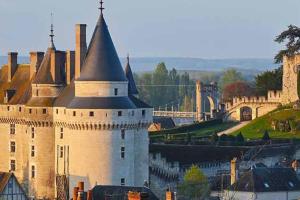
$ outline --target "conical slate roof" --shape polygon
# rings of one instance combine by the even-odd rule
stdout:
[[[53,78],[52,77],[50,72],[51,70],[51,51],[56,50],[52,48],[51,44],[50,42],[50,47],[48,48],[46,53],[39,68],[37,72],[34,80],[33,81],[34,84],[53,84],[54,82]]]
[[[128,94],[131,95],[137,95],[138,93],[138,92],[133,76],[132,71],[130,66],[129,57],[127,57],[127,64],[125,70],[126,75],[128,82]]]
[[[88,51],[78,81],[127,81],[121,64],[115,48],[112,40],[107,26],[102,13],[101,13],[100,17],[97,23],[93,36],[89,45]]]

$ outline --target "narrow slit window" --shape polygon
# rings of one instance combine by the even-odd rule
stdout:
[[[15,153],[16,151],[16,145],[15,141],[11,141],[10,144],[10,151],[11,153]]]
[[[35,178],[36,174],[36,170],[34,165],[32,165],[31,168],[31,178]]]
[[[16,161],[15,160],[11,160],[10,163],[10,171],[15,171],[16,169]]]

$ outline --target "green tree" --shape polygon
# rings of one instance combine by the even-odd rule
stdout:
[[[153,74],[152,78],[152,82],[155,87],[153,87],[152,102],[154,107],[162,106],[163,105],[168,103],[167,100],[167,92],[168,88],[163,86],[166,85],[167,85],[169,81],[168,80],[168,71],[166,66],[164,62],[158,64]]]
[[[223,73],[220,80],[219,86],[222,91],[223,91],[223,87],[224,88],[228,85],[232,83],[234,83],[240,81],[244,81],[244,79],[242,75],[243,74],[237,71],[238,70],[231,68],[233,69],[228,69],[225,71]]]
[[[187,170],[184,176],[184,178],[183,183],[179,185],[179,189],[180,195],[184,197],[185,199],[194,200],[203,200],[210,196],[210,189],[209,184],[207,179],[201,170],[196,165],[192,165],[190,169]]]
[[[283,72],[283,68],[282,66],[272,71],[267,71],[257,75],[255,78],[255,82],[256,92],[260,95],[267,95],[267,92],[270,90],[282,90],[282,82]]]
[[[300,28],[294,25],[289,25],[287,30],[283,31],[281,34],[276,37],[275,42],[277,42],[280,44],[285,43],[285,49],[279,51],[277,55],[275,57],[275,62],[278,63],[282,63],[283,61],[283,57],[286,56],[292,56],[300,51]]]
[[[266,129],[262,138],[263,141],[269,141],[270,139],[269,133]]]

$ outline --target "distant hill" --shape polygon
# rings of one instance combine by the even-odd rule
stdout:
[[[276,67],[272,59],[212,59],[190,58],[180,58],[158,57],[154,57],[152,58],[131,58],[131,66],[134,72],[143,72],[150,71],[154,70],[157,64],[164,61],[169,69],[174,68],[178,70],[185,71],[211,71],[218,72],[222,71],[227,68],[235,68],[240,70],[238,71],[256,73],[262,71],[273,69]],[[19,56],[19,63],[29,63],[29,57],[23,57]],[[7,56],[0,56],[0,65],[7,63]],[[124,66],[126,62],[126,58],[121,58],[121,61]]]

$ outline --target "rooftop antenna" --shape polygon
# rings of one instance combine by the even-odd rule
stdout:
[[[104,8],[105,9],[103,6],[104,3],[103,0],[100,0],[100,7],[99,8],[102,15],[103,13]]]
[[[50,36],[49,34],[50,38],[50,48],[51,48],[55,49],[54,40],[54,35],[55,37],[54,32],[53,17],[54,16],[52,12],[51,13],[51,23]]]

